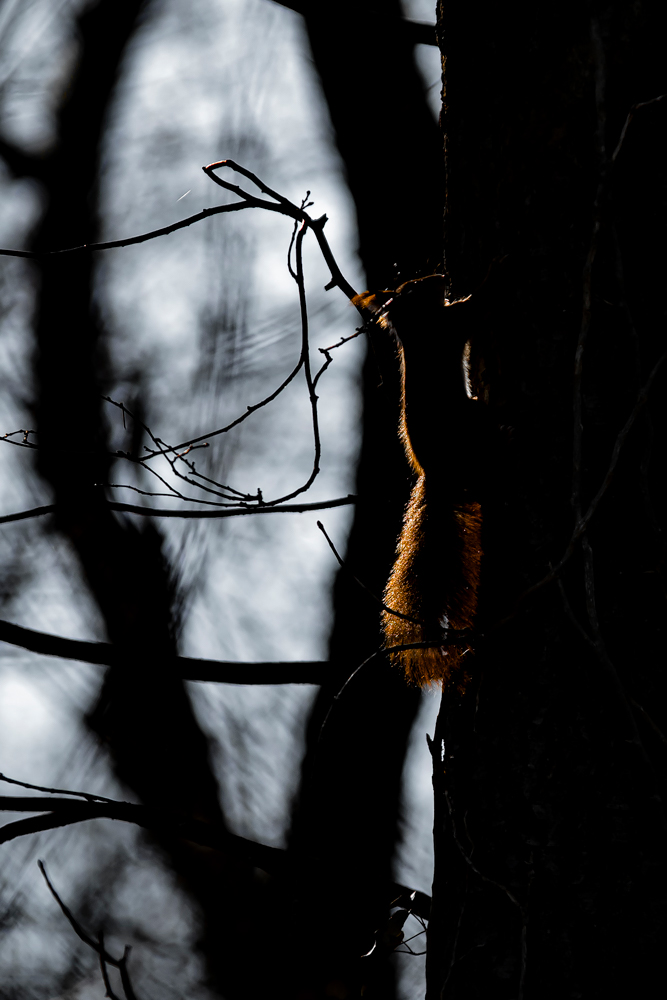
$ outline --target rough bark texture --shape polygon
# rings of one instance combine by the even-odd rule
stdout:
[[[444,698],[434,748],[436,870],[429,937],[428,998],[547,998],[649,995],[660,978],[667,918],[665,842],[666,690],[664,663],[664,497],[665,371],[656,377],[650,397],[623,445],[615,477],[559,578],[517,604],[519,596],[560,562],[576,523],[604,480],[615,443],[653,367],[665,349],[665,305],[659,282],[667,264],[664,237],[667,208],[664,165],[665,100],[637,109],[615,163],[610,161],[631,107],[667,91],[664,57],[665,6],[656,2],[503,6],[440,3],[439,36],[445,63],[444,131],[447,161],[446,251],[453,292],[458,296],[473,290],[496,258],[487,283],[488,308],[472,339],[473,383],[497,424],[509,429],[483,503],[482,632],[466,697]],[[573,374],[578,343],[582,382]]]
[[[46,259],[40,271],[41,286],[36,327],[38,397],[35,406],[40,446],[38,467],[53,489],[57,510],[54,525],[71,541],[105,620],[109,637],[120,652],[118,665],[109,670],[91,725],[107,745],[119,776],[147,804],[165,805],[176,800],[184,813],[223,824],[216,782],[211,770],[207,742],[194,717],[184,685],[174,666],[176,648],[172,625],[172,584],[158,528],[149,523],[139,530],[115,517],[104,505],[104,491],[98,484],[108,482],[109,454],[101,399],[105,378],[102,330],[92,302],[93,262],[89,254],[76,254]],[[49,204],[35,242],[36,250],[89,243],[95,236],[99,144],[119,64],[144,3],[139,0],[118,3],[102,0],[79,19],[81,59],[59,117],[59,143],[42,172]],[[180,879],[200,908],[203,920],[201,944],[212,984],[231,996],[241,995],[245,974],[238,960],[244,937],[243,906],[235,911],[228,900],[248,898],[249,870],[211,852],[205,852],[175,837],[164,837],[160,842]]]

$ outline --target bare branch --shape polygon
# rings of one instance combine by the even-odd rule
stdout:
[[[66,918],[79,938],[87,945],[97,952],[101,950],[100,945],[89,936],[78,923],[69,909],[62,900],[55,889],[48,875],[43,860],[38,860],[38,866],[43,877],[53,897],[56,901],[63,914]]]
[[[387,613],[404,620],[417,624],[423,624],[425,623],[390,608],[365,584],[349,569],[337,551],[331,539],[327,533],[321,521],[317,520],[317,526],[324,536],[340,567],[351,576],[354,581]],[[446,641],[443,635],[443,643]]]
[[[173,662],[173,669],[183,680],[251,685],[264,684],[321,684],[325,682],[335,665],[326,661],[308,661],[242,662],[209,660],[185,657],[176,657]],[[0,641],[45,655],[109,666],[116,665],[125,654],[122,649],[108,643],[75,640],[31,630],[0,619]]]
[[[332,661],[264,661],[260,662],[222,661],[178,656],[173,659],[173,669],[183,680],[243,685],[308,684],[321,685],[336,671],[336,663]],[[107,666],[116,665],[126,653],[112,644],[71,639],[29,629],[0,619],[0,641],[44,655]],[[378,655],[420,648],[437,648],[443,644],[441,640],[398,645],[376,650],[366,662]],[[447,640],[449,644],[470,644],[471,634],[467,632]]]
[[[106,966],[111,965],[119,970],[126,1000],[138,1000],[127,969],[127,962],[130,952],[129,946],[125,947],[123,956],[118,960],[105,949],[102,934],[96,942],[83,928],[63,901],[55,889],[47,873],[43,861],[38,860],[38,866],[53,897],[75,933],[85,944],[98,954],[100,961],[101,969],[107,995],[112,1000],[119,1000],[116,994],[112,991],[108,977]]]
[[[157,456],[170,454],[228,432],[245,421],[250,415],[267,405],[280,395],[295,378],[303,366],[303,359],[300,355],[299,360],[294,368],[277,388],[257,403],[247,406],[246,411],[225,426],[181,442],[173,446],[158,446],[141,457],[146,461]]]
[[[118,452],[118,456],[132,461],[157,478],[172,497],[227,509],[242,507],[238,514],[279,506],[308,490],[320,471],[321,446],[316,388],[318,381],[332,362],[330,354],[324,349],[325,362],[314,377],[311,372],[307,306],[302,254],[302,243],[308,229],[312,229],[331,275],[327,288],[339,287],[355,304],[365,319],[370,318],[370,312],[359,300],[355,290],[343,276],[324,235],[326,215],[314,220],[307,212],[309,192],[298,206],[266,184],[251,171],[232,160],[221,160],[203,167],[204,172],[214,183],[237,196],[240,201],[210,209],[162,229],[128,239],[88,245],[43,253],[3,250],[1,254],[42,259],[58,254],[107,249],[135,244],[176,231],[212,215],[249,208],[258,208],[284,215],[295,221],[288,253],[288,267],[298,286],[301,323],[301,349],[298,361],[278,387],[257,403],[247,406],[246,411],[224,426],[174,445],[168,445],[154,435],[145,424],[140,423],[155,445],[139,458]],[[313,467],[304,484],[282,496],[271,500],[264,500],[259,489],[256,496],[235,490],[198,472],[193,461],[186,457],[194,447],[207,445],[210,438],[227,433],[277,398],[303,369],[310,400],[314,447]],[[175,477],[219,499],[215,500],[186,497],[147,463],[158,457],[164,457]],[[252,182],[269,200],[261,198],[218,175],[221,169],[233,170]],[[33,511],[0,517],[0,523],[50,512],[54,508],[47,506]],[[12,440],[18,431],[4,436],[6,442],[23,446],[33,446],[25,431],[21,442]],[[111,508],[145,515],[145,509],[120,504]],[[121,408],[124,420],[128,411],[124,404],[105,397],[112,404]],[[197,516],[194,512],[184,513],[173,511],[163,516]],[[153,496],[164,495],[128,486],[137,492]],[[294,246],[297,269],[292,268],[291,255]],[[184,464],[188,472],[182,473],[180,463]]]
[[[33,434],[34,436],[35,431],[28,429],[19,429],[12,432],[8,432],[0,436],[0,440],[18,447],[36,449],[37,445],[29,440],[29,435]],[[23,435],[22,439],[19,442],[12,439],[17,435]]]
[[[219,518],[275,513],[301,513],[344,506],[356,503],[357,497],[351,494],[346,497],[304,504],[286,504],[279,506],[230,507],[222,509],[200,511],[185,509],[159,509],[108,500],[106,506],[111,510],[151,517],[198,519]],[[11,514],[0,516],[0,524],[12,522],[55,513],[58,505],[50,504]]]
[[[212,207],[178,222],[134,237],[104,242],[79,245],[72,247],[49,251],[23,251],[0,248],[0,256],[7,256],[38,260],[42,260],[57,256],[87,252],[95,252],[135,245],[167,235],[216,215],[242,210],[249,207],[255,206],[242,202],[232,204]],[[267,202],[265,207],[271,207]]]
[[[0,781],[33,790],[41,791],[51,794],[76,796],[84,799],[90,802],[103,802],[112,803],[116,800],[107,797],[90,793],[38,785],[11,778],[0,772]]]
[[[629,126],[633,120],[636,113],[639,109],[661,102],[667,97],[667,94],[663,94],[649,100],[635,104],[630,110],[627,116],[621,132],[619,140],[611,158],[612,162],[615,162],[623,146]]]
[[[576,548],[576,544],[585,532],[600,503],[612,482],[621,453],[633,426],[648,400],[650,392],[656,378],[667,358],[667,350],[657,361],[638,395],[634,406],[625,424],[617,436],[605,477],[588,507],[576,526],[561,559],[540,581],[528,588],[518,597],[511,614],[486,630],[489,632],[509,622],[516,614],[520,606],[528,598],[555,580],[569,561]]]
[[[642,714],[647,723],[659,740],[663,745],[667,746],[667,738],[643,706],[631,697],[629,700],[631,705]]]
[[[268,874],[279,876],[287,873],[288,853],[284,850],[267,846],[229,833],[211,823],[180,816],[176,809],[160,811],[143,806],[111,801],[102,803],[75,802],[68,799],[0,796],[0,811],[15,812],[34,812],[38,810],[49,810],[51,815],[36,817],[43,821],[38,829],[45,830],[98,818],[108,818],[133,823],[147,829],[168,829],[172,833],[197,844],[244,858]],[[393,882],[387,886],[387,902],[394,900],[391,905],[404,905],[401,900],[407,900],[407,905],[414,914],[424,919],[429,919],[431,899],[426,894]],[[0,827],[0,844],[34,830],[28,826],[33,820],[23,820]]]
[[[500,627],[514,618],[520,605],[528,598],[555,580],[574,553],[578,541],[584,536],[589,523],[612,481],[622,449],[636,420],[646,403],[652,386],[667,357],[667,351],[657,361],[640,391],[632,411],[616,439],[607,472],[596,494],[583,515],[581,510],[582,422],[582,388],[583,354],[590,327],[592,297],[591,292],[592,268],[596,255],[605,193],[610,177],[610,168],[615,162],[624,144],[630,125],[639,109],[661,102],[667,97],[663,94],[633,106],[627,116],[611,159],[607,160],[604,142],[605,111],[604,106],[605,76],[604,55],[598,23],[593,18],[592,35],[596,60],[596,103],[598,118],[598,140],[601,158],[600,175],[593,208],[593,229],[583,274],[582,319],[575,357],[573,403],[574,414],[573,427],[573,478],[571,502],[575,512],[576,522],[575,528],[561,559],[540,581],[528,588],[519,596],[511,613],[492,628]]]
[[[302,337],[302,342],[300,362],[303,366],[311,407],[311,419],[313,432],[314,454],[312,471],[304,484],[296,490],[274,502],[282,502],[293,498],[309,489],[320,471],[321,444],[317,403],[318,398],[315,392],[315,384],[313,380],[310,361],[309,330],[302,252],[303,241],[306,231],[305,223],[297,233],[295,244],[296,272],[295,279],[298,287]],[[318,372],[317,380],[326,369],[328,363]]]
[[[325,286],[327,290],[337,287],[345,294],[350,301],[356,297],[357,293],[342,274],[330,248],[323,231],[327,221],[326,214],[315,220],[303,208],[299,208],[282,196],[272,190],[253,173],[229,158],[208,165],[202,168],[207,175],[221,186],[247,200],[247,204],[257,207],[263,207],[306,223],[306,227],[311,229],[315,235],[322,254],[331,274],[331,281]],[[267,203],[244,191],[239,187],[223,180],[212,172],[223,167],[234,170],[253,182],[265,193],[274,198],[279,204]],[[369,314],[361,307],[357,307],[365,317]]]
[[[355,333],[346,337],[342,337],[337,343],[325,348],[319,348],[320,353],[327,355],[329,352],[342,346],[346,343],[354,339],[367,332],[367,327],[371,324],[365,324],[356,330]],[[376,325],[379,320],[379,315],[374,320],[373,325]]]
[[[123,821],[184,839],[247,861],[270,874],[282,874],[288,857],[285,851],[263,845],[229,833],[220,825],[195,819],[179,810],[176,802],[172,808],[157,809],[113,800],[102,802],[81,802],[71,799],[55,797],[27,797],[0,796],[0,811],[34,813],[39,812],[43,814],[7,824],[0,828],[0,844],[30,833],[53,829],[101,818]]]
[[[114,991],[111,985],[108,973],[107,964],[101,951],[99,954],[99,962],[106,993],[105,994],[108,1000],[121,1000]],[[103,937],[100,933],[100,942],[103,948]]]
[[[35,517],[41,516],[55,512],[56,506],[53,504],[41,506],[24,511],[2,516],[0,516],[0,524],[28,519]]]

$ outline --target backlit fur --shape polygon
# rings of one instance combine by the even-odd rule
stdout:
[[[384,604],[403,618],[384,610],[381,620],[386,647],[433,642],[433,647],[405,650],[392,654],[392,659],[401,663],[410,682],[422,686],[435,682],[463,689],[467,678],[465,663],[472,649],[460,631],[473,629],[477,603],[481,556],[481,518],[474,440],[479,423],[479,403],[470,398],[462,365],[473,312],[468,300],[447,302],[442,276],[436,275],[403,284],[398,290],[358,296],[360,304],[381,315],[379,321],[397,337],[402,371],[402,400],[399,433],[409,464],[417,477],[406,511],[397,549],[397,557],[384,593]]]

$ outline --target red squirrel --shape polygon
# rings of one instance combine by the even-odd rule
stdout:
[[[404,618],[384,610],[381,617],[386,648],[415,643],[433,643],[433,647],[405,650],[390,655],[404,667],[408,681],[423,687],[433,681],[463,689],[467,679],[463,658],[472,650],[465,637],[473,627],[476,610],[481,556],[481,519],[480,489],[483,459],[478,444],[483,418],[483,405],[471,398],[464,361],[474,308],[471,297],[451,302],[446,298],[445,278],[437,274],[403,283],[397,290],[358,295],[354,303],[376,314],[378,322],[395,335],[399,349],[402,379],[401,412],[399,432],[409,464],[417,477],[406,509],[395,562],[384,592],[384,605]]]

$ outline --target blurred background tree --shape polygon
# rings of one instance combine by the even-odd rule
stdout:
[[[13,861],[5,871],[8,996],[85,990],[93,957],[76,948],[61,926],[57,951],[34,946],[26,927],[43,927],[48,913],[28,863],[41,851],[65,874],[78,913],[153,945],[140,976],[229,996],[265,995],[279,977],[291,992],[351,988],[387,907],[387,887],[400,872],[402,772],[419,696],[370,669],[338,708],[318,749],[322,721],[345,678],[378,644],[377,608],[341,576],[331,611],[327,594],[335,565],[313,523],[200,526],[111,514],[96,483],[120,481],[145,490],[145,479],[109,456],[144,443],[100,397],[113,395],[171,440],[220,424],[282,376],[298,332],[298,308],[278,253],[279,220],[226,218],[114,258],[76,257],[38,266],[4,257],[7,369],[4,420],[35,429],[38,451],[6,448],[6,510],[55,502],[54,519],[5,525],[5,615],[25,626],[83,638],[109,638],[123,653],[97,691],[97,671],[5,650],[3,771],[44,784],[90,787],[150,804],[182,798],[188,812],[268,843],[285,844],[296,859],[294,901],[281,897],[259,872],[166,835],[149,850],[130,833],[71,831],[5,847]],[[377,13],[371,3],[336,15],[299,13],[271,3],[208,2],[194,9],[179,2],[19,4],[6,0],[0,9],[3,57],[4,245],[43,250],[158,227],[179,217],[176,200],[212,199],[198,172],[201,164],[231,154],[288,193],[311,187],[345,269],[361,288],[431,267],[437,261],[442,168],[436,122],[425,90],[440,79],[433,32],[404,18],[424,12],[394,4],[380,23],[396,65],[391,76],[358,65],[355,92],[338,69],[351,44],[343,13],[377,31]],[[357,387],[361,345],[355,341],[333,368],[321,405],[325,462],[314,499],[350,492],[360,445],[360,504],[348,557],[378,592],[391,562],[408,483],[395,435],[397,404],[394,350],[380,342]],[[280,490],[292,486],[311,459],[303,403],[294,394],[205,456],[216,475]],[[241,660],[326,658],[327,633],[333,627],[329,658],[336,665],[312,706],[308,688],[224,689],[184,683],[171,667],[176,650]],[[397,191],[394,166],[359,132],[358,104],[380,119],[387,104],[400,110],[405,140],[420,162],[415,175],[426,203],[416,232],[410,195]],[[310,250],[311,316],[319,343],[327,345],[355,327],[345,303],[317,291],[322,264]],[[429,889],[429,805],[421,816],[409,806],[408,882]],[[138,878],[166,886],[175,874],[182,898],[171,924],[130,893]],[[395,959],[384,952],[371,965],[377,989],[394,992]],[[284,919],[294,947],[278,936],[267,964],[255,962],[258,932],[272,950],[270,927]],[[328,514],[326,525],[343,547],[350,516],[344,509]],[[172,943],[178,926],[181,971],[165,973],[164,937]],[[421,747],[414,756],[424,799],[429,780]],[[425,40],[427,75],[415,68],[415,45]],[[63,738],[58,712],[70,720],[71,739]],[[307,739],[300,783],[298,769],[304,725]],[[339,890],[341,877],[354,893],[354,906]],[[51,725],[35,733],[39,709]],[[377,769],[377,745],[385,746],[385,765]]]

